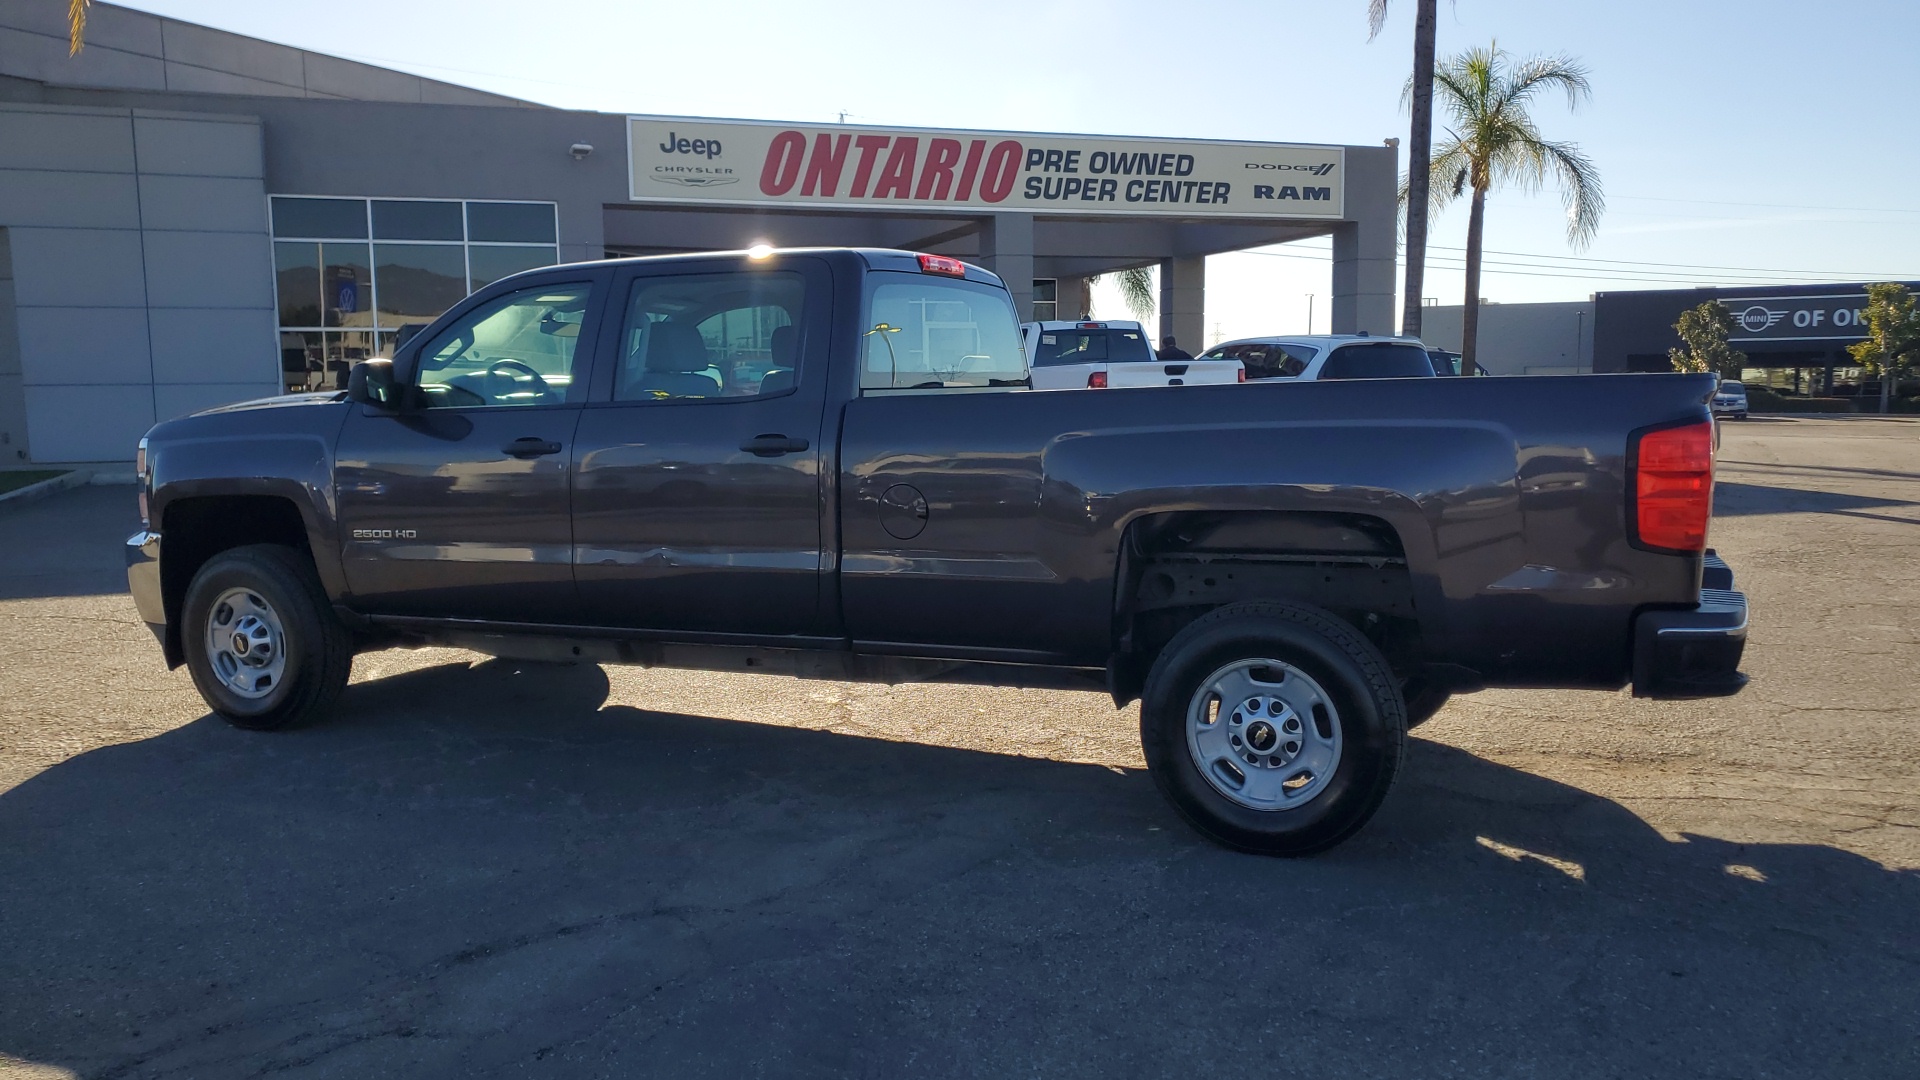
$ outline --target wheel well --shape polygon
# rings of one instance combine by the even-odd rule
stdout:
[[[1253,599],[1286,600],[1320,607],[1349,622],[1381,649],[1398,674],[1410,672],[1421,666],[1421,641],[1404,548],[1391,524],[1374,516],[1339,513],[1272,511],[1186,511],[1149,515],[1132,523],[1123,542],[1115,597],[1114,654],[1110,681],[1117,702],[1137,697],[1149,668],[1167,642],[1191,621],[1226,604]]]
[[[168,662],[175,666],[184,661],[180,630],[186,591],[201,568],[220,552],[253,544],[274,544],[292,548],[310,560],[312,555],[304,521],[294,503],[283,497],[254,495],[179,498],[167,506],[161,523],[161,587],[167,619],[167,637],[164,646]]]

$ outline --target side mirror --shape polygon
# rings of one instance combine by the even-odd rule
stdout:
[[[398,411],[398,396],[392,361],[387,359],[370,359],[356,364],[350,371],[347,392],[350,401],[388,411]]]

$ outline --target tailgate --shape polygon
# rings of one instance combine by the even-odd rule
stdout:
[[[1183,360],[1157,361],[1147,363],[1116,363],[1108,365],[1108,385],[1115,388],[1132,387],[1182,385],[1227,384],[1240,382],[1243,365],[1238,360]]]

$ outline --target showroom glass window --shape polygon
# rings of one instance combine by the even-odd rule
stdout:
[[[516,272],[558,263],[556,207],[554,203],[493,201],[274,196],[271,200],[278,317],[284,384],[288,391],[343,388],[352,363],[373,356],[391,355],[396,333],[403,325],[428,323],[472,291]]]

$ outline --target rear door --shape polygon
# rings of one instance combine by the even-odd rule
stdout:
[[[354,405],[336,444],[336,479],[344,570],[355,608],[370,614],[525,622],[566,622],[573,608],[569,479],[573,442],[586,390],[583,378],[607,274],[587,272],[494,292],[468,304],[416,351],[402,351],[399,377],[410,382],[411,407],[396,413]]]
[[[684,635],[788,637],[819,632],[822,572],[822,419],[831,280],[826,262],[801,255],[766,260],[724,259],[628,269],[616,276],[591,398],[583,413],[574,453],[574,561],[583,623]]]

